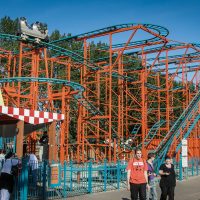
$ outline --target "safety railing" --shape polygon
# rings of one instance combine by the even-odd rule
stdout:
[[[23,167],[20,176],[16,179],[16,183],[15,188],[13,195],[13,199],[20,200],[32,199],[36,200],[43,199],[43,200],[50,199],[64,199],[72,196],[76,196],[90,193],[105,192],[111,190],[115,190],[122,189],[127,187],[127,180],[126,182],[127,173],[126,171],[127,163],[123,161],[119,161],[116,163],[109,163],[106,161],[103,163],[94,163],[90,162],[86,163],[78,164],[71,162],[65,162],[64,164],[58,163],[49,163],[45,161],[37,164],[37,169],[33,170],[35,168],[29,165],[25,162],[23,162]],[[191,176],[199,175],[200,171],[200,160],[194,159],[190,160],[187,168],[183,168],[180,162],[174,162],[175,167],[178,180],[186,179]]]

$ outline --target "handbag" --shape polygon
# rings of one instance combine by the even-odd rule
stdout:
[[[18,164],[16,165],[12,165],[12,160],[11,158],[11,163],[12,167],[11,168],[11,172],[10,173],[14,176],[18,176],[19,174],[19,168]]]

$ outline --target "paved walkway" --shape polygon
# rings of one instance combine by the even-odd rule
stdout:
[[[185,180],[181,182],[177,182],[177,186],[175,190],[175,200],[200,200],[200,176],[196,177],[192,177],[187,180]],[[102,193],[98,193],[81,196],[78,197],[68,198],[70,200],[131,200],[129,191],[125,190],[119,190],[117,191],[113,191]],[[160,192],[159,188],[157,188],[159,197],[160,197]]]

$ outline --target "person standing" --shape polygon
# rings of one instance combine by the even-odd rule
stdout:
[[[34,156],[36,155],[32,153],[29,155],[29,159],[28,164],[31,170],[32,180],[32,184],[34,188],[37,184],[38,169],[38,160],[36,156]]]
[[[9,200],[10,198],[10,194],[12,193],[14,184],[14,175],[12,173],[12,166],[15,166],[20,164],[20,160],[19,162],[18,158],[15,158],[13,153],[11,152],[10,152],[5,156],[5,160],[2,169],[0,179],[0,200]]]
[[[150,187],[149,191],[148,189],[147,192],[147,200],[157,200],[156,182],[155,180],[156,174],[154,170],[153,162],[155,158],[155,155],[153,153],[149,153],[148,156],[147,164],[148,166],[148,173],[147,171],[148,177],[148,183]]]
[[[165,161],[165,163],[161,165],[159,169],[159,173],[161,176],[160,185],[161,191],[161,195],[160,200],[166,200],[168,195],[168,200],[174,200],[174,192],[176,184],[176,177],[175,173],[174,166],[170,157],[166,156]]]
[[[142,158],[142,153],[140,149],[136,149],[134,158],[129,161],[127,168],[127,178],[128,190],[130,190],[131,194],[131,200],[138,200],[138,195],[140,200],[146,200],[146,189],[150,190],[149,189],[148,181],[147,170],[148,170],[146,161],[143,159]]]
[[[0,173],[3,166],[3,164],[5,160],[5,155],[3,150],[1,148],[0,151]]]

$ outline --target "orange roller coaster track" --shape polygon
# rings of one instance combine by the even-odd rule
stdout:
[[[62,38],[56,41],[35,43],[31,38],[24,42],[17,36],[2,34],[0,36],[2,40],[15,41],[18,45],[18,51],[10,51],[2,47],[0,51],[1,67],[3,71],[1,78],[3,96],[6,105],[65,113],[65,120],[58,126],[56,147],[60,161],[73,159],[80,163],[92,159],[98,163],[107,158],[109,162],[128,158],[131,151],[139,146],[145,154],[148,151],[155,151],[161,158],[167,153],[180,152],[180,144],[183,138],[187,138],[189,142],[189,157],[200,157],[199,140],[199,93],[200,45],[172,41],[167,38],[169,32],[165,27],[147,24],[122,24],[70,37]],[[75,52],[60,47],[59,43],[65,41],[79,41],[83,43],[83,47]],[[99,40],[105,41],[106,45],[93,48],[93,44]],[[116,43],[120,38],[121,43]],[[103,56],[93,56],[94,54]]]

